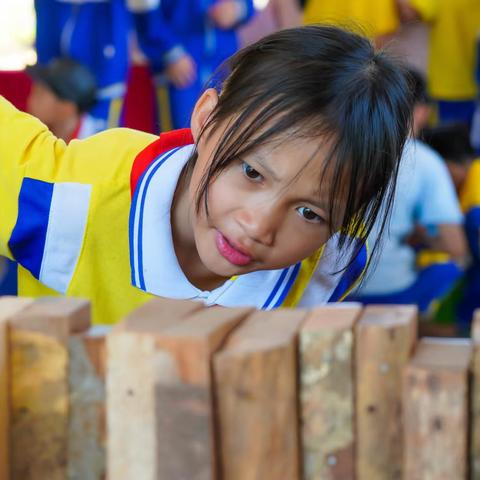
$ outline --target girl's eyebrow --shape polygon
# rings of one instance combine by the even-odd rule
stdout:
[[[275,171],[266,162],[265,157],[258,153],[253,153],[251,157],[257,163],[272,177],[274,181],[280,182],[281,180],[277,175]],[[319,191],[314,194],[308,195],[305,199],[307,202],[325,211],[329,211],[327,207],[328,203],[319,198],[321,195]]]
[[[267,164],[265,158],[259,154],[257,153],[253,153],[252,155],[252,159],[262,167],[273,179],[275,181],[279,182],[280,180],[276,173],[271,166]]]

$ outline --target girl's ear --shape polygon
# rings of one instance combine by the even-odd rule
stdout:
[[[195,143],[196,143],[201,132],[218,102],[218,94],[215,89],[209,87],[201,96],[196,103],[191,118],[191,130]]]

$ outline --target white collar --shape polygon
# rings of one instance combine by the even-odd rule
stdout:
[[[151,163],[142,176],[134,192],[130,215],[130,259],[133,285],[149,293],[163,297],[183,299],[198,299],[209,305],[216,304],[229,307],[242,306],[251,306],[264,309],[270,309],[280,305],[288,293],[300,270],[300,264],[279,270],[259,271],[235,277],[212,291],[203,291],[191,284],[181,269],[174,250],[172,237],[170,213],[173,197],[181,171],[193,152],[194,144],[171,150],[161,155]]]

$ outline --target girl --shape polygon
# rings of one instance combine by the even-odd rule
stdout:
[[[154,295],[187,299],[201,299],[208,305],[250,305],[264,309],[297,305],[303,294],[307,302],[322,303],[340,298],[361,275],[366,262],[364,244],[385,195],[391,196],[391,186],[409,127],[411,104],[408,82],[403,72],[382,53],[376,53],[368,39],[333,27],[311,26],[278,32],[237,53],[228,63],[229,76],[215,88],[208,88],[195,104],[190,128],[156,136],[130,130],[114,129],[66,146],[37,121],[0,100],[0,253],[19,262],[19,294],[38,295],[47,293],[40,283],[55,291],[92,300],[94,322],[112,324]],[[315,279],[313,290],[304,291],[313,274]]]

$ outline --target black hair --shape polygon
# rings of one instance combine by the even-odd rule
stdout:
[[[386,198],[387,213],[391,208],[399,160],[411,125],[412,99],[410,85],[405,71],[383,51],[377,52],[367,38],[334,26],[310,25],[276,32],[241,50],[227,61],[223,68],[228,70],[228,76],[216,87],[219,91],[219,101],[202,131],[201,135],[228,119],[228,126],[213,155],[211,164],[200,185],[197,197],[197,210],[203,199],[208,216],[208,187],[213,178],[235,160],[243,157],[260,146],[271,142],[286,134],[290,137],[319,138],[319,150],[328,139],[332,145],[323,172],[319,172],[319,188],[327,170],[332,173],[329,200],[329,219],[338,218],[337,208],[342,194],[346,193],[344,215],[337,223],[346,235],[341,235],[339,244],[341,253],[348,244],[355,247],[349,261],[353,260],[365,243]],[[384,231],[387,218],[385,214],[379,231]],[[187,167],[191,169],[196,157],[195,152]],[[299,168],[307,159],[300,159]]]
[[[423,130],[421,137],[429,146],[435,150],[447,161],[459,164],[469,163],[475,156],[475,151],[471,144],[470,137],[470,129],[467,123],[455,123],[428,128]]]
[[[423,74],[416,69],[412,67],[408,67],[407,72],[411,88],[413,99],[414,104],[430,104],[431,100],[428,94],[426,80]]]

